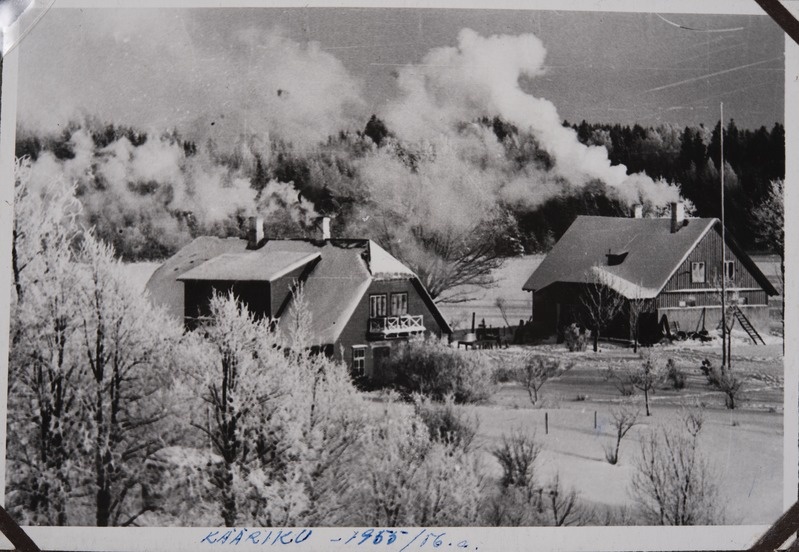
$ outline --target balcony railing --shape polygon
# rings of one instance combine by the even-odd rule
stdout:
[[[384,338],[401,337],[423,333],[426,329],[423,323],[423,315],[402,315],[373,318],[369,318],[369,334],[375,336]]]

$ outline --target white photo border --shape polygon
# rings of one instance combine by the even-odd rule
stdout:
[[[662,527],[474,528],[440,529],[459,541],[468,540],[470,550],[625,550],[738,550],[748,548],[769,528],[764,525],[738,526]],[[62,0],[45,3],[34,0],[32,9],[120,8],[234,8],[249,7],[280,8],[333,7],[501,9],[614,12],[766,15],[753,0],[571,0],[566,5],[560,0],[499,0],[494,2],[466,0],[282,0],[238,0],[230,2],[219,0]],[[0,291],[0,322],[0,491],[0,505],[5,501],[5,468],[8,367],[11,273],[11,235],[13,211],[14,154],[19,54],[16,40],[23,41],[27,30],[17,27],[2,30],[5,37],[3,71],[2,108],[0,114],[0,209]],[[783,510],[796,503],[799,484],[799,305],[799,218],[790,216],[785,219],[785,324],[783,448]],[[203,545],[212,548],[228,545],[205,545],[200,542],[208,533],[219,528],[160,528],[24,527],[39,548],[65,550],[195,550]],[[799,46],[785,35],[785,119],[786,152],[799,152]],[[345,550],[353,548],[381,548],[373,545],[347,546],[330,540],[351,535],[352,530],[337,528],[313,528],[313,537],[290,547],[297,550]],[[786,155],[785,205],[799,205],[799,155]],[[783,2],[795,16],[799,16],[799,1]],[[243,542],[235,548],[253,549],[264,546]],[[0,535],[0,549],[11,549],[11,544]]]

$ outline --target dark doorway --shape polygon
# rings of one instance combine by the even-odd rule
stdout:
[[[390,356],[391,346],[380,346],[374,348],[372,354],[373,354],[374,370],[375,374],[381,374],[384,363]]]

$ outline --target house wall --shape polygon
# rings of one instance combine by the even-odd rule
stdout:
[[[722,257],[721,250],[722,238],[719,232],[714,229],[707,233],[670,279],[656,300],[659,320],[664,314],[670,322],[677,322],[682,331],[694,331],[702,328],[704,311],[704,328],[710,331],[718,326],[721,316],[721,297]],[[731,282],[727,282],[727,293],[728,301],[737,303],[746,316],[761,333],[768,333],[770,325],[768,302],[768,295],[733,250],[726,244],[726,259],[734,262],[735,274]],[[691,282],[691,262],[705,262],[705,282]]]
[[[408,338],[400,338],[384,340],[369,339],[368,332],[369,310],[369,295],[385,293],[390,307],[390,293],[406,292],[408,296],[408,315],[423,315],[423,322],[428,334],[443,337],[445,332],[439,325],[423,298],[417,291],[411,280],[395,280],[373,281],[354,311],[338,340],[335,347],[335,356],[350,365],[352,361],[352,346],[357,345],[366,345],[365,366],[365,373],[366,377],[373,377],[375,370],[375,356],[385,352],[385,347],[391,348],[399,342],[404,342]]]
[[[703,308],[699,307],[674,309],[658,309],[658,319],[665,315],[670,323],[677,323],[681,331],[691,332],[704,329],[712,331],[719,327],[721,316],[721,306]],[[740,309],[761,335],[768,335],[771,323],[769,307],[764,305],[756,306],[741,305]],[[732,329],[742,330],[736,321]]]
[[[714,229],[709,231],[672,276],[664,287],[663,292],[671,292],[677,290],[691,290],[716,289],[720,286],[722,258],[721,251],[721,234]],[[734,261],[735,275],[730,287],[749,289],[762,289],[754,277],[735,254],[727,244],[725,248],[727,261]],[[705,283],[696,283],[691,281],[691,262],[705,262],[706,270]]]
[[[246,304],[255,317],[260,318],[270,316],[271,311],[269,282],[201,281],[185,281],[184,286],[184,313],[187,318],[192,318],[210,316],[210,302],[214,292],[225,294],[232,291],[237,298]]]

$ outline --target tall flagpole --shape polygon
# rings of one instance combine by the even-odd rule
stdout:
[[[724,188],[724,126],[723,101],[720,105],[720,155],[721,209],[722,263],[721,280],[722,292],[721,301],[722,309],[721,313],[722,319],[722,371],[730,364],[728,356],[727,343],[729,336],[727,335],[726,314],[726,240]]]

